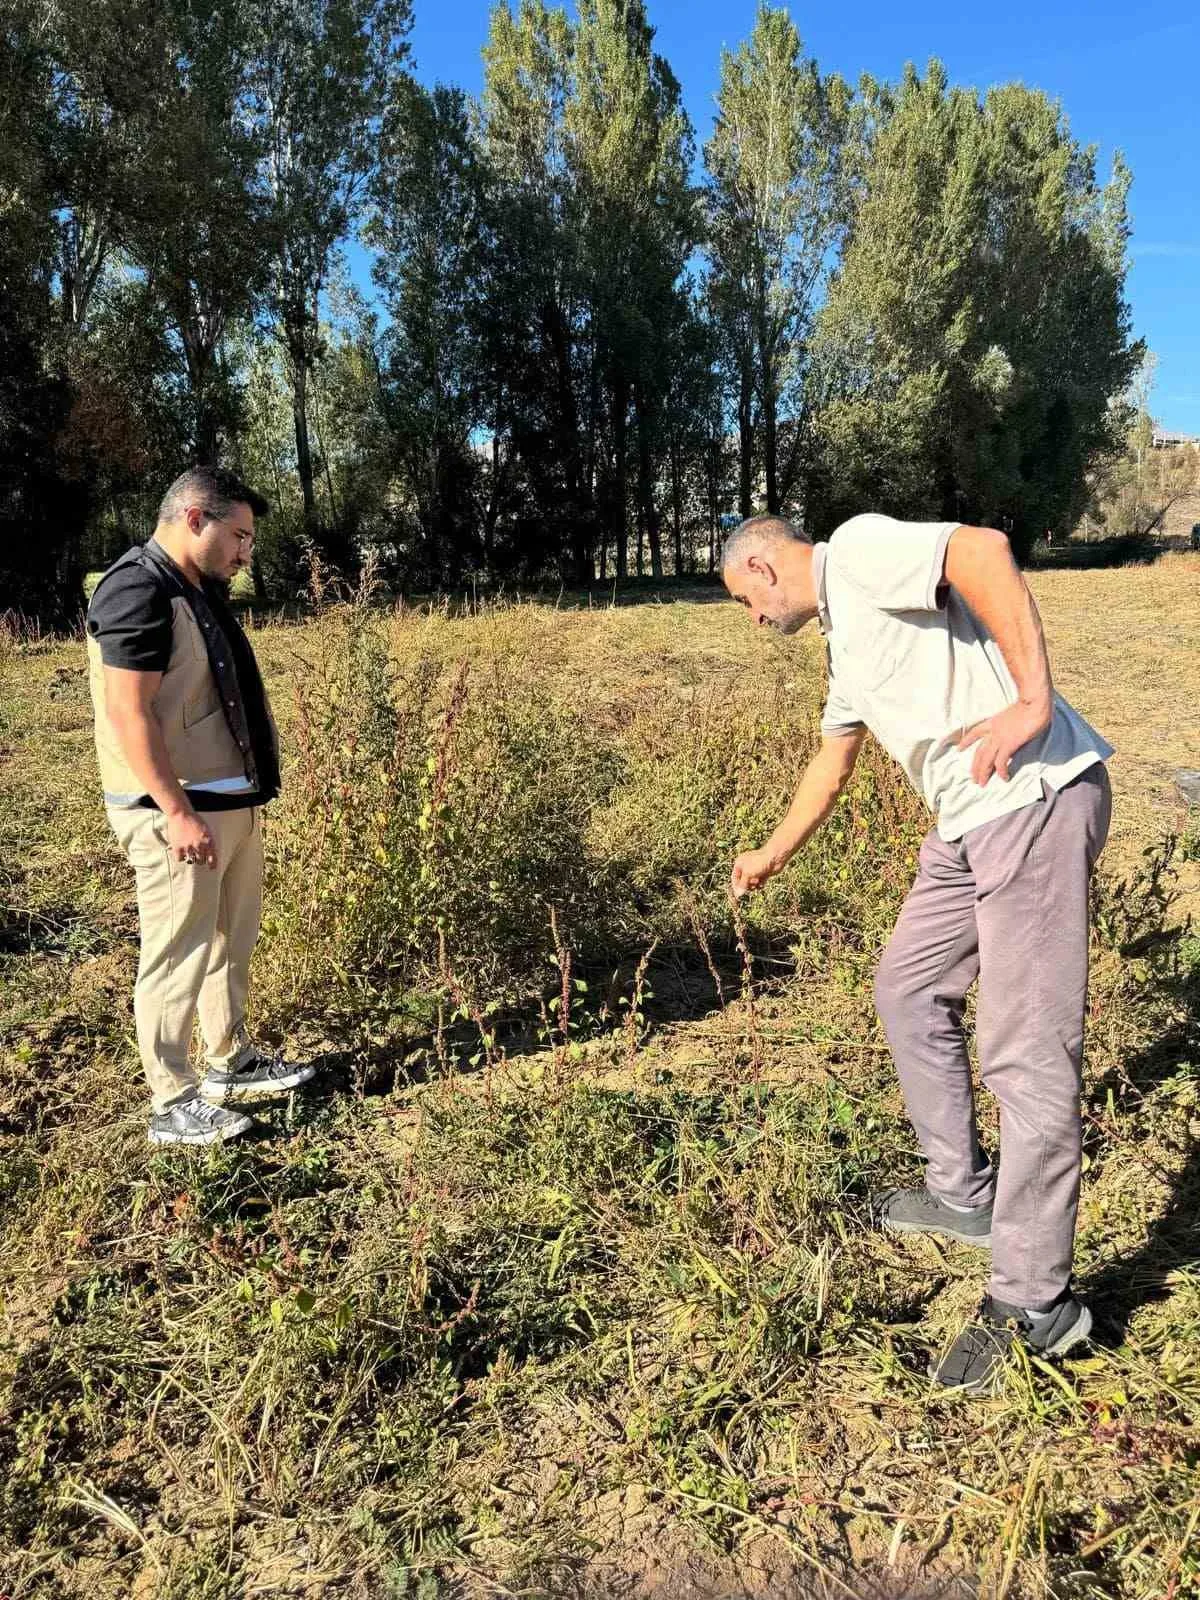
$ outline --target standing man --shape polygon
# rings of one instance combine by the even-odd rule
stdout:
[[[1017,1335],[1039,1354],[1061,1354],[1089,1335],[1092,1314],[1071,1292],[1070,1273],[1081,1164],[1080,1080],[1087,978],[1089,879],[1108,832],[1112,797],[1104,764],[1112,749],[1053,689],[1039,615],[1002,532],[950,523],[908,523],[870,513],[849,519],[821,546],[780,517],[752,517],[733,532],[723,552],[724,584],[757,623],[791,634],[815,616],[827,641],[830,680],[820,745],[782,822],[763,847],[737,856],[731,888],[740,897],[780,871],[830,813],[849,777],[869,729],[902,767],[937,819],[921,848],[919,870],[877,974],[875,996],[927,1165],[925,1186],[876,1196],[876,1218],[885,1229],[939,1234],[992,1250],[991,1281],[978,1318],[929,1371],[939,1385],[987,1392],[998,1383],[1006,1350]],[[999,1100],[1002,1162],[995,1172],[978,1142],[968,1056],[961,1025],[965,993],[978,978],[977,1036],[982,1078]]]
[[[267,503],[228,471],[200,466],[179,476],[162,501],[153,538],[127,552],[100,578],[87,617],[89,665],[100,773],[109,821],[136,874],[141,946],[134,1005],[139,1049],[154,1101],[148,1134],[152,1144],[207,1144],[239,1136],[251,1126],[249,1117],[223,1108],[222,1101],[283,1095],[311,1079],[315,1070],[265,1056],[248,1040],[245,1025],[249,962],[259,929],[263,859],[260,811],[280,790],[276,729],[251,646],[229,607],[225,585],[251,560],[256,516],[267,512]],[[198,1012],[206,1050],[205,1076],[199,1081],[188,1060],[193,1023]]]

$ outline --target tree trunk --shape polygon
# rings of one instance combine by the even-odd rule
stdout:
[[[709,535],[708,570],[710,577],[715,572],[717,557],[717,541],[719,521],[718,500],[719,434],[710,434],[705,451],[706,495],[707,502]]]
[[[739,515],[743,520],[752,514],[752,479],[754,436],[753,413],[753,384],[749,371],[744,369],[741,374],[738,404],[739,451]]]
[[[307,366],[303,356],[291,351],[292,384],[292,409],[297,458],[297,467],[302,493],[305,524],[310,527],[315,519],[314,479],[307,411]]]
[[[780,509],[777,468],[777,405],[772,382],[768,381],[764,386],[763,411],[766,508],[771,515],[778,514]]]
[[[612,524],[616,553],[616,574],[618,581],[628,577],[627,479],[628,474],[627,455],[627,420],[628,386],[622,378],[613,383],[614,481],[613,485]]]
[[[586,584],[592,581],[592,507],[583,453],[578,410],[573,379],[569,328],[561,307],[553,300],[543,305],[543,329],[553,352],[557,385],[559,446],[565,481],[568,516],[570,520],[570,569],[576,582]]]
[[[485,569],[491,574],[494,551],[495,532],[499,513],[502,478],[501,451],[498,431],[493,431],[492,440],[492,469],[488,503],[485,514],[483,526],[483,549]]]
[[[219,426],[215,411],[210,402],[204,396],[198,397],[195,442],[195,459],[197,465],[213,466],[217,464]]]
[[[684,575],[684,563],[682,537],[681,476],[680,447],[677,439],[673,439],[671,447],[672,510],[675,570],[675,575],[677,579]]]
[[[778,473],[778,452],[777,429],[778,396],[775,354],[769,333],[766,312],[769,294],[767,284],[760,285],[758,327],[756,343],[763,438],[763,457],[766,509],[769,514],[777,515],[780,508]]]
[[[662,556],[661,531],[661,514],[653,504],[649,504],[645,512],[652,576],[657,580],[661,580],[664,575]]]
[[[195,460],[197,465],[217,465],[219,421],[211,394],[212,350],[197,348],[194,357],[189,352],[188,361],[189,376],[196,407],[195,436]]]
[[[635,387],[635,412],[638,440],[638,507],[639,551],[638,572],[642,576],[642,537],[643,529],[648,540],[652,575],[656,580],[663,577],[661,545],[661,519],[654,505],[653,478],[650,445],[650,421],[640,388]]]

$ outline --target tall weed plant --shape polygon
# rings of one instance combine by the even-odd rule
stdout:
[[[819,684],[796,686],[780,668],[756,678],[652,693],[531,662],[536,622],[522,607],[493,607],[469,648],[456,653],[454,629],[426,627],[420,614],[384,611],[362,595],[322,609],[290,671],[288,744],[295,754],[273,820],[265,970],[280,1009],[329,1004],[337,994],[355,1011],[365,1003],[425,1011],[449,995],[470,1012],[528,1001],[562,979],[564,958],[576,967],[636,959],[657,941],[733,947],[736,930],[727,887],[732,856],[769,835],[815,745]],[[883,757],[870,753],[825,842],[743,910],[755,936],[796,935],[823,948],[846,941],[872,949],[909,877],[923,821],[919,803],[899,791]]]

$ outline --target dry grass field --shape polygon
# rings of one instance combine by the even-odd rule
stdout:
[[[994,1401],[933,1394],[925,1361],[975,1306],[985,1274],[972,1251],[873,1232],[868,1193],[920,1170],[870,996],[870,973],[907,885],[926,818],[871,747],[826,833],[740,915],[724,895],[731,854],[766,834],[811,748],[822,688],[819,640],[763,638],[708,591],[613,607],[521,603],[473,612],[344,604],[254,632],[287,743],[286,792],[268,818],[269,895],[254,998],[260,1036],[322,1062],[315,1090],[263,1116],[256,1139],[213,1152],[151,1151],[131,1024],[137,929],[130,882],[98,803],[81,644],[0,641],[0,1230],[0,1592],[11,1600],[212,1600],[502,1596],[704,1600],[806,1596],[1171,1597],[1200,1595],[1200,941],[1193,931],[1200,837],[1172,783],[1175,768],[1199,766],[1194,695],[1200,655],[1200,558],[1174,554],[1147,568],[1035,574],[1059,686],[1114,743],[1115,830],[1098,880],[1077,1279],[1098,1316],[1095,1344],[1060,1365],[1018,1358]]]

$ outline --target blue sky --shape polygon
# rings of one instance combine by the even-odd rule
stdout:
[[[1078,140],[1099,146],[1100,170],[1106,176],[1114,149],[1122,149],[1133,171],[1131,269],[1127,285],[1137,331],[1160,358],[1152,407],[1165,426],[1200,434],[1200,15],[1193,1],[1172,0],[1140,19],[1138,6],[1108,0],[1009,0],[1005,6],[977,6],[970,0],[914,0],[899,6],[876,0],[855,3],[791,8],[808,50],[826,71],[837,70],[853,80],[863,71],[895,80],[908,59],[922,65],[933,54],[945,61],[952,82],[981,87],[1016,78],[1060,100]],[[722,46],[735,47],[753,28],[756,0],[647,0],[657,46],[679,78],[700,145],[711,130]],[[424,82],[449,81],[477,94],[482,84],[480,48],[487,34],[489,0],[416,0],[412,41],[417,74]]]

